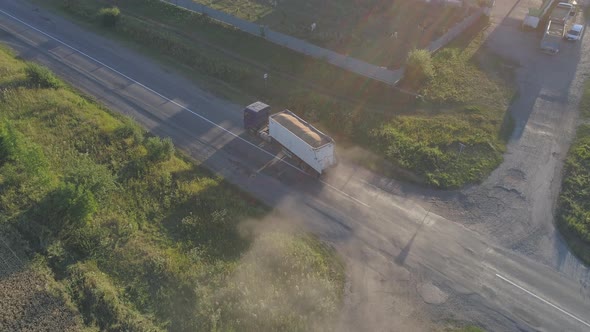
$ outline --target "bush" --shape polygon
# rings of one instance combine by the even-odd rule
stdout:
[[[54,75],[51,71],[44,67],[34,63],[29,63],[26,68],[25,71],[29,85],[35,88],[47,88],[56,89],[61,87],[62,85],[58,78]]]
[[[89,191],[95,197],[98,202],[105,200],[117,187],[115,177],[106,166],[96,163],[88,157],[81,156],[80,158],[74,160],[64,172],[64,179],[66,182]]]
[[[115,130],[115,139],[120,140],[130,139],[135,144],[141,143],[144,140],[142,128],[128,120],[126,120],[123,124]]]
[[[86,223],[98,209],[98,205],[94,196],[90,191],[80,186],[77,186],[71,183],[64,183],[56,190],[48,196],[46,201],[42,205],[39,212],[39,219],[45,219],[55,234],[59,234],[64,230],[74,229],[85,225]]]
[[[118,7],[112,7],[110,8],[104,8],[100,9],[99,14],[100,18],[101,16],[103,26],[108,27],[113,27],[116,25],[120,18],[120,11]]]
[[[172,141],[170,138],[166,138],[162,139],[158,137],[152,137],[147,139],[147,141],[145,145],[148,151],[148,159],[153,162],[161,162],[169,160],[174,154],[174,146]]]
[[[430,79],[434,76],[434,67],[432,59],[431,54],[428,50],[422,49],[414,49],[408,53],[408,56],[405,73],[405,79],[412,84],[418,85]]]

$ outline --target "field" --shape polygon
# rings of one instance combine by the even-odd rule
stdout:
[[[580,115],[584,121],[577,129],[577,136],[570,149],[567,157],[564,171],[564,175],[556,218],[558,226],[571,247],[572,251],[582,259],[586,264],[590,264],[590,124],[587,122],[590,117],[590,81],[586,81],[582,98],[580,105]]]
[[[0,331],[38,331],[44,329],[48,331],[89,332],[96,330],[85,327],[81,316],[64,298],[60,293],[64,293],[52,276],[46,274],[47,269],[37,262],[29,265],[21,265],[4,244],[0,251],[0,255],[3,263],[0,267],[0,315]],[[14,259],[9,265],[7,260]]]
[[[221,83],[213,91],[242,104],[262,99],[276,110],[288,108],[330,134],[344,147],[343,156],[348,155],[348,147],[360,146],[362,153],[350,157],[377,171],[393,177],[422,182],[435,187],[454,188],[482,180],[501,162],[507,136],[511,131],[511,122],[505,111],[513,95],[511,71],[502,60],[485,50],[481,32],[488,24],[482,20],[458,41],[433,56],[434,76],[430,81],[415,87],[405,83],[401,86],[424,96],[423,100],[380,83],[362,78],[322,62],[301,55],[211,21],[205,17],[153,0],[122,0],[117,2],[123,14],[115,27],[104,27],[97,13],[107,2],[84,0],[78,1],[50,0],[43,1],[96,31],[120,40],[174,66],[201,84]],[[261,77],[268,70],[271,84],[265,85]],[[238,93],[228,96],[230,90]]]
[[[150,136],[130,120],[109,111],[65,85],[45,68],[17,60],[6,50],[0,49],[0,226],[14,235],[13,243],[19,244],[35,262],[34,271],[51,284],[52,297],[70,305],[74,324],[78,312],[87,328],[104,331],[214,330],[231,331],[324,329],[339,310],[343,289],[343,267],[331,249],[313,237],[293,230],[287,231],[266,228],[269,211],[250,197],[204,170],[176,150],[170,140]],[[2,279],[0,292],[7,291],[3,284],[22,275],[15,271]],[[43,293],[36,298],[46,302],[48,297]],[[14,294],[15,302],[28,295],[22,295]]]
[[[261,0],[196,0],[194,1],[247,20],[268,26],[272,29],[306,40],[318,45],[382,66],[396,68],[402,65],[409,50],[416,48],[424,48],[451,28],[469,14],[469,10],[458,7],[446,6],[441,2],[431,2],[406,0],[390,1],[368,0],[360,1],[342,0],[267,1]],[[312,33],[310,26],[316,22],[316,27]]]

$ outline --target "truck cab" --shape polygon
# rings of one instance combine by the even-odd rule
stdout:
[[[251,104],[244,109],[243,114],[244,128],[254,134],[260,130],[264,127],[268,125],[268,120],[270,113],[270,106],[262,102],[258,101]]]

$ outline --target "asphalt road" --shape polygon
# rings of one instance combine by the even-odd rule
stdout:
[[[49,67],[74,86],[95,97],[112,109],[132,117],[156,135],[172,137],[177,146],[203,162],[206,166],[273,207],[290,222],[310,230],[334,245],[347,262],[349,280],[341,328],[348,330],[396,331],[432,330],[438,320],[450,318],[476,321],[491,331],[590,331],[590,290],[584,282],[516,252],[497,246],[490,237],[477,233],[452,220],[446,219],[425,209],[426,204],[410,195],[393,195],[368,184],[372,175],[348,165],[341,165],[323,182],[311,179],[277,158],[275,153],[259,141],[250,141],[241,130],[241,106],[218,99],[171,70],[121,45],[96,35],[51,14],[36,10],[25,2],[0,0],[0,40],[16,50],[23,58],[39,62]]]

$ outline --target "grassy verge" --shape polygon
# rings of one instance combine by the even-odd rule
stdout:
[[[315,0],[284,2],[279,2],[274,6],[270,3],[254,2],[247,0],[194,0],[210,7],[259,24],[263,24],[273,29],[301,39],[308,40],[315,44],[382,66],[397,67],[403,64],[409,50],[413,48],[424,48],[472,12],[463,8],[441,4],[402,0],[394,2],[361,1],[349,0]],[[316,21],[318,29],[312,32],[309,27]]]
[[[478,33],[473,39],[461,40],[433,56],[434,76],[420,90],[426,101],[419,105],[410,113],[400,114],[378,128],[373,130],[370,137],[376,140],[378,149],[393,163],[406,169],[410,169],[426,178],[427,182],[438,187],[449,188],[458,187],[466,183],[476,182],[484,178],[501,162],[507,139],[512,131],[513,124],[506,110],[514,93],[511,87],[511,70],[504,67],[503,61],[482,49],[483,35]]]
[[[564,169],[564,176],[558,206],[556,218],[558,227],[568,243],[572,251],[583,261],[587,264],[590,264],[590,146],[590,125],[586,122],[578,127],[576,137],[568,153]],[[590,115],[590,81],[586,81],[584,85],[583,95],[580,105],[580,116],[586,121]]]
[[[474,326],[468,326],[463,328],[451,331],[452,332],[485,332],[484,330],[478,327]]]
[[[16,230],[26,242],[30,253],[39,255],[39,260],[56,279],[55,290],[63,293],[80,312],[86,324],[102,331],[215,330],[309,330],[330,321],[339,308],[343,289],[343,268],[332,250],[315,239],[306,235],[267,231],[244,233],[240,225],[242,221],[263,218],[268,211],[250,197],[215,177],[175,150],[171,141],[150,136],[130,120],[109,111],[79,95],[43,68],[18,61],[2,48],[0,53],[0,220],[3,226]]]
[[[392,176],[409,180],[417,179],[436,187],[453,188],[481,180],[501,162],[507,133],[511,133],[510,122],[505,113],[512,94],[510,75],[503,75],[504,69],[501,62],[481,48],[482,36],[472,35],[434,56],[435,74],[431,82],[418,91],[426,97],[424,102],[417,102],[415,97],[328,65],[211,21],[206,17],[188,12],[155,0],[126,0],[117,2],[123,15],[115,28],[101,29],[97,13],[107,2],[83,0],[79,1],[51,0],[45,2],[105,33],[175,61],[200,76],[211,77],[234,87],[253,99],[262,99],[277,109],[287,107],[325,130],[343,146],[359,145],[377,156],[379,160],[371,162],[375,169]],[[272,82],[266,86],[261,78],[264,72],[270,72]],[[485,25],[484,21],[481,26],[474,26],[473,31],[480,31]],[[415,176],[405,176],[410,170]]]
[[[156,0],[126,0],[116,2],[122,12],[120,22],[113,28],[103,30],[129,42],[145,46],[182,64],[192,68],[201,75],[213,77],[236,86],[252,95],[281,100],[288,98],[295,85],[297,89],[305,92],[322,91],[350,101],[362,101],[376,108],[382,108],[392,101],[390,88],[386,85],[340,69],[323,61],[318,61],[217,22],[211,20],[207,17],[189,12]],[[83,22],[96,26],[103,25],[98,13],[109,2],[84,0],[80,1],[57,0],[42,1],[40,5],[50,5]],[[263,73],[270,73],[270,84],[264,85]]]
[[[441,331],[448,332],[486,332],[483,328],[473,325],[466,324],[466,322],[456,321],[451,319],[451,320],[446,321],[443,325],[445,326],[441,329]]]

